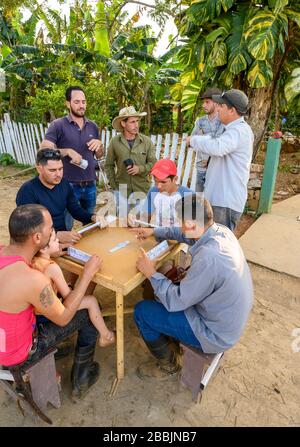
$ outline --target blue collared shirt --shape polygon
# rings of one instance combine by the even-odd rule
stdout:
[[[253,290],[251,274],[247,263],[238,241],[232,232],[224,226],[214,223],[203,235],[199,240],[185,239],[179,227],[167,228],[156,228],[154,233],[157,238],[175,240],[193,245],[189,250],[192,257],[191,265],[180,285],[175,285],[163,275],[157,272],[153,274],[150,280],[157,298],[169,312],[184,311],[190,325],[204,352],[211,353],[218,353],[228,349],[237,343],[242,334],[248,319],[253,300]]]
[[[62,118],[57,119],[52,122],[46,132],[45,139],[50,141],[56,145],[58,149],[70,148],[79,153],[82,157],[88,161],[88,166],[85,170],[75,165],[70,163],[70,158],[67,156],[63,158],[64,178],[71,182],[90,181],[96,181],[96,174],[95,170],[96,162],[94,158],[94,152],[89,150],[86,143],[92,139],[99,139],[99,130],[96,124],[88,119],[84,118],[84,125],[81,130],[77,123],[73,121],[71,114]]]

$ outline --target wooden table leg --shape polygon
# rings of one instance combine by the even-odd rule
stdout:
[[[109,394],[114,397],[120,380],[124,378],[124,307],[124,298],[122,293],[116,291],[116,339],[117,361],[117,376],[114,380]]]

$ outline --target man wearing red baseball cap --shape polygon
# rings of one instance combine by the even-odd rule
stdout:
[[[142,212],[143,216],[143,220],[148,219],[146,220],[160,227],[168,227],[176,226],[177,222],[175,210],[175,203],[186,194],[192,193],[192,190],[186,187],[177,184],[177,167],[173,160],[167,159],[161,159],[155,163],[151,171],[153,177],[156,185],[150,189]]]

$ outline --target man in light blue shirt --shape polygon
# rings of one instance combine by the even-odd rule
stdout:
[[[241,90],[232,89],[225,92],[221,95],[213,95],[213,100],[218,103],[218,114],[220,121],[224,124],[225,129],[224,133],[216,138],[207,135],[187,137],[187,145],[190,145],[195,151],[199,151],[210,156],[210,161],[207,169],[206,180],[204,191],[205,196],[209,201],[213,208],[215,221],[225,225],[233,231],[243,212],[247,197],[247,186],[249,178],[253,147],[253,133],[249,125],[245,122],[244,117],[248,110],[248,98]]]
[[[144,299],[135,306],[135,321],[143,339],[156,360],[140,366],[137,371],[139,378],[165,378],[176,374],[179,369],[175,359],[175,350],[171,348],[168,337],[172,337],[207,353],[220,353],[234,346],[242,335],[252,307],[253,291],[251,274],[242,250],[236,238],[228,228],[214,223],[212,209],[208,201],[203,199],[200,194],[189,194],[176,203],[176,211],[182,218],[182,227],[162,228],[138,228],[134,230],[141,239],[154,234],[158,238],[177,240],[192,245],[190,252],[192,259],[190,267],[180,284],[176,285],[163,275],[155,270],[153,263],[144,252],[138,260],[137,267],[150,281],[155,293],[157,301]]]
[[[212,96],[217,95],[222,93],[220,89],[216,88],[208,88],[204,93],[201,98],[203,101],[203,108],[206,114],[197,119],[191,135],[210,135],[215,138],[223,133],[225,129],[224,126],[219,119],[217,109],[217,104],[213,101]],[[204,190],[205,181],[206,173],[209,161],[209,155],[206,154],[199,151],[197,151],[196,160],[197,175],[196,182],[196,192],[203,192]]]

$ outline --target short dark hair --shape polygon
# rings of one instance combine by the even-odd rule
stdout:
[[[30,235],[40,230],[40,229],[44,222],[44,217],[43,212],[48,211],[44,206],[37,204],[28,204],[19,206],[14,210],[10,216],[9,221],[9,232],[11,240],[17,243],[22,243],[26,241]]]
[[[60,150],[58,149],[48,148],[45,148],[38,150],[36,157],[36,164],[38,165],[42,165],[42,166],[46,165],[49,160],[55,160],[57,161],[62,160],[62,156]]]
[[[72,91],[81,91],[85,94],[84,90],[79,86],[71,86],[67,88],[65,94],[66,101],[70,102],[71,101]]]
[[[175,208],[178,215],[182,220],[193,220],[200,224],[205,226],[213,224],[213,211],[211,206],[208,200],[204,198],[202,193],[184,193],[182,198],[176,202]]]

